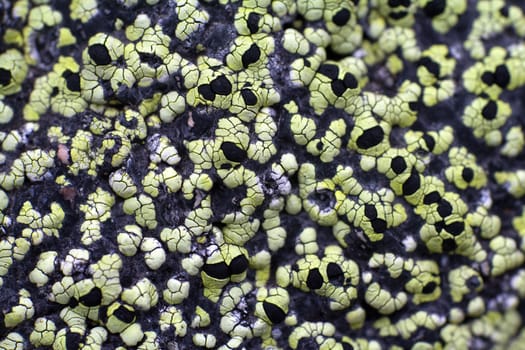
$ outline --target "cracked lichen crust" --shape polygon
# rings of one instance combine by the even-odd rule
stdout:
[[[364,350],[523,349],[525,336],[525,147],[523,95],[525,90],[525,20],[523,4],[512,0],[76,0],[0,0],[0,341],[0,349],[214,349],[359,349]]]

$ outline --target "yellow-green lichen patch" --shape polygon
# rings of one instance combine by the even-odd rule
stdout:
[[[370,350],[521,349],[525,282],[525,189],[523,113],[522,97],[525,87],[525,6],[514,0],[161,0],[79,1],[19,0],[0,4],[0,305],[0,348],[173,350],[178,348]]]

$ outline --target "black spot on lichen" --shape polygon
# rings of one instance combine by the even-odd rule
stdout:
[[[238,147],[235,143],[229,142],[223,142],[221,145],[221,149],[228,160],[236,162],[243,162],[247,157],[246,151]]]
[[[209,264],[205,264],[203,268],[203,272],[204,272],[208,275],[213,278],[220,279],[225,279],[229,277],[230,276],[230,272],[228,266],[225,262],[218,262],[220,263]]]
[[[319,67],[318,72],[319,73],[324,75],[333,80],[337,78],[339,73],[339,69],[337,65],[331,64],[324,64]]]
[[[89,293],[79,298],[79,302],[86,306],[91,307],[95,307],[93,306],[101,305],[100,304],[102,300],[102,291],[97,287],[93,287]]]
[[[241,95],[245,103],[249,106],[253,106],[257,104],[257,96],[249,89],[242,89],[241,91]]]
[[[236,257],[230,262],[229,268],[230,274],[239,274],[245,272],[248,267],[248,260],[244,255],[240,255]]]
[[[443,13],[446,7],[446,0],[429,0],[423,8],[424,13],[429,17],[435,17]]]
[[[339,26],[343,26],[346,25],[349,20],[351,16],[351,14],[349,10],[347,9],[341,9],[332,17],[332,21],[337,25]]]
[[[402,188],[403,190],[403,194],[407,196],[412,194],[416,192],[419,189],[420,185],[420,175],[414,170],[413,170],[408,178],[403,184]]]
[[[223,75],[221,75],[213,80],[210,84],[211,89],[215,94],[220,95],[226,96],[230,94],[232,90],[232,85],[230,81]]]
[[[489,101],[488,101],[484,108],[483,107],[482,114],[483,118],[487,120],[493,120],[496,118],[497,114],[497,103],[491,100]]]
[[[320,289],[323,283],[323,278],[318,269],[314,268],[309,271],[306,283],[309,289]]]
[[[6,86],[7,85],[11,82],[11,73],[10,71],[3,68],[0,68],[0,85]]]
[[[396,156],[396,157],[392,159],[391,164],[392,169],[396,174],[400,174],[404,172],[407,168],[407,166],[406,162],[404,158],[400,156]]]
[[[471,168],[467,167],[464,167],[462,171],[462,176],[464,180],[468,183],[472,181],[474,177],[474,172]]]
[[[368,149],[378,145],[382,141],[384,136],[384,132],[382,128],[378,125],[368,129],[366,129],[361,136],[357,139],[357,147],[364,149]]]
[[[100,44],[95,44],[90,46],[89,45],[88,52],[92,60],[98,65],[107,65],[111,63],[112,61],[111,57],[108,50],[104,45]]]
[[[211,84],[203,84],[198,87],[198,91],[206,100],[213,101],[215,98],[215,93],[212,89],[210,85]]]
[[[285,312],[279,307],[271,303],[264,301],[263,302],[263,307],[266,314],[272,323],[279,323],[283,322],[286,316]]]
[[[135,313],[127,308],[123,306],[119,306],[116,310],[113,311],[113,315],[120,320],[126,323],[130,323],[134,321],[135,317]]]
[[[249,31],[253,34],[258,32],[259,28],[259,21],[261,16],[258,14],[254,12],[250,12],[247,21]]]
[[[66,80],[66,85],[68,89],[72,91],[79,92],[80,90],[80,77],[78,73],[74,73],[69,70],[66,70],[62,75]]]
[[[259,60],[261,55],[261,51],[259,47],[256,43],[253,43],[250,47],[242,56],[242,63],[244,68],[248,68],[249,65],[255,63]]]

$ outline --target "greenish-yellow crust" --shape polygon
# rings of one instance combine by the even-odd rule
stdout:
[[[525,5],[513,0],[175,0],[0,0],[0,350],[47,349],[61,350],[296,349],[375,350],[524,349],[525,285]]]

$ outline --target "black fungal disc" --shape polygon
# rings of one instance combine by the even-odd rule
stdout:
[[[243,255],[239,255],[233,259],[232,260],[229,265],[229,271],[231,275],[238,274],[240,274],[246,271],[248,267],[249,263],[247,258]]]
[[[494,120],[496,118],[498,109],[497,104],[495,101],[489,100],[485,106],[482,110],[482,114],[483,118],[490,121],[490,120]]]
[[[263,307],[264,311],[272,323],[277,324],[277,323],[281,323],[285,319],[286,315],[284,311],[279,307],[272,303],[265,301],[263,301]]]
[[[3,68],[0,68],[0,85],[5,86],[6,86],[10,83],[11,79],[12,76],[10,71]]]
[[[339,264],[333,262],[329,262],[327,266],[327,275],[330,282],[331,283],[335,285],[342,285],[344,282],[344,273]]]
[[[414,169],[408,179],[404,182],[402,187],[403,191],[403,194],[407,196],[412,194],[416,192],[419,189],[420,185],[420,174],[416,171]]]
[[[227,141],[228,142],[223,142],[221,145],[221,149],[228,160],[235,162],[242,162],[246,160],[247,156],[246,151],[238,147],[235,143]]]
[[[210,83],[211,89],[215,94],[224,96],[229,95],[232,91],[232,85],[230,81],[223,75],[220,76],[216,78]]]
[[[494,80],[495,84],[502,88],[506,88],[510,81],[510,75],[507,66],[503,64],[498,66],[497,65],[494,75]]]
[[[220,263],[208,264],[206,263],[203,267],[203,272],[204,272],[209,276],[216,279],[225,279],[230,277],[230,272],[228,266],[225,262],[218,262]]]
[[[340,10],[332,17],[332,21],[338,26],[343,26],[347,24],[351,16],[351,14],[349,10],[345,8],[344,8]]]
[[[79,73],[75,73],[69,70],[66,70],[62,75],[66,81],[66,85],[69,90],[77,92],[80,92],[80,77]]]
[[[423,11],[425,15],[432,18],[437,16],[441,14],[445,11],[446,5],[446,1],[448,0],[431,0],[423,7]]]
[[[354,89],[358,87],[358,82],[354,75],[350,73],[346,73],[343,79],[344,86],[349,89]]]
[[[428,283],[423,287],[422,291],[423,293],[428,294],[433,293],[437,286],[436,282],[433,281]]]
[[[88,47],[88,53],[92,60],[98,65],[107,65],[111,63],[112,61],[111,57],[108,50],[104,45],[100,44],[94,44],[94,45]]]
[[[318,73],[322,74],[331,79],[334,80],[338,78],[339,70],[338,66],[333,64],[323,64],[318,68]]]
[[[405,159],[401,156],[397,156],[393,158],[391,162],[391,167],[393,171],[397,174],[401,174],[402,173],[407,169],[407,165]]]
[[[254,34],[258,32],[259,30],[259,21],[261,17],[260,15],[254,12],[250,12],[250,13],[248,16],[247,22],[248,28],[251,34]]]
[[[113,313],[113,315],[120,320],[126,323],[132,323],[135,319],[135,313],[122,305],[121,304]]]
[[[89,293],[79,298],[79,302],[84,305],[90,307],[94,307],[100,305],[100,304],[102,300],[102,294],[101,290],[97,287],[93,287]]]
[[[432,60],[430,57],[424,57],[419,60],[418,64],[425,67],[427,70],[435,76],[438,77],[440,72],[440,65]]]
[[[215,93],[211,88],[210,84],[201,84],[203,85],[199,85],[198,90],[199,94],[205,99],[209,101],[213,101],[215,98]]]
[[[442,218],[445,218],[451,214],[453,209],[451,205],[448,201],[444,200],[442,200],[439,204],[437,209],[439,214]]]
[[[356,143],[359,148],[364,149],[368,149],[373,147],[377,145],[382,141],[384,136],[384,132],[381,126],[377,125],[373,127],[364,131],[362,135],[359,136]]]
[[[474,171],[469,167],[464,167],[462,171],[462,178],[463,178],[465,182],[469,183],[473,180],[474,176]]]
[[[441,196],[438,191],[433,191],[425,195],[423,202],[426,205],[428,205],[439,202],[441,200]]]
[[[256,105],[258,100],[257,101],[257,96],[249,89],[242,89],[241,91],[241,95],[243,99],[243,101],[247,104],[245,105],[251,106]]]
[[[250,47],[242,56],[242,60],[243,66],[244,68],[248,68],[249,65],[254,63],[258,61],[260,57],[261,53],[259,46],[255,43],[253,43]]]
[[[322,276],[319,271],[318,268],[310,269],[307,279],[306,283],[309,289],[320,289],[323,283],[323,279]]]

